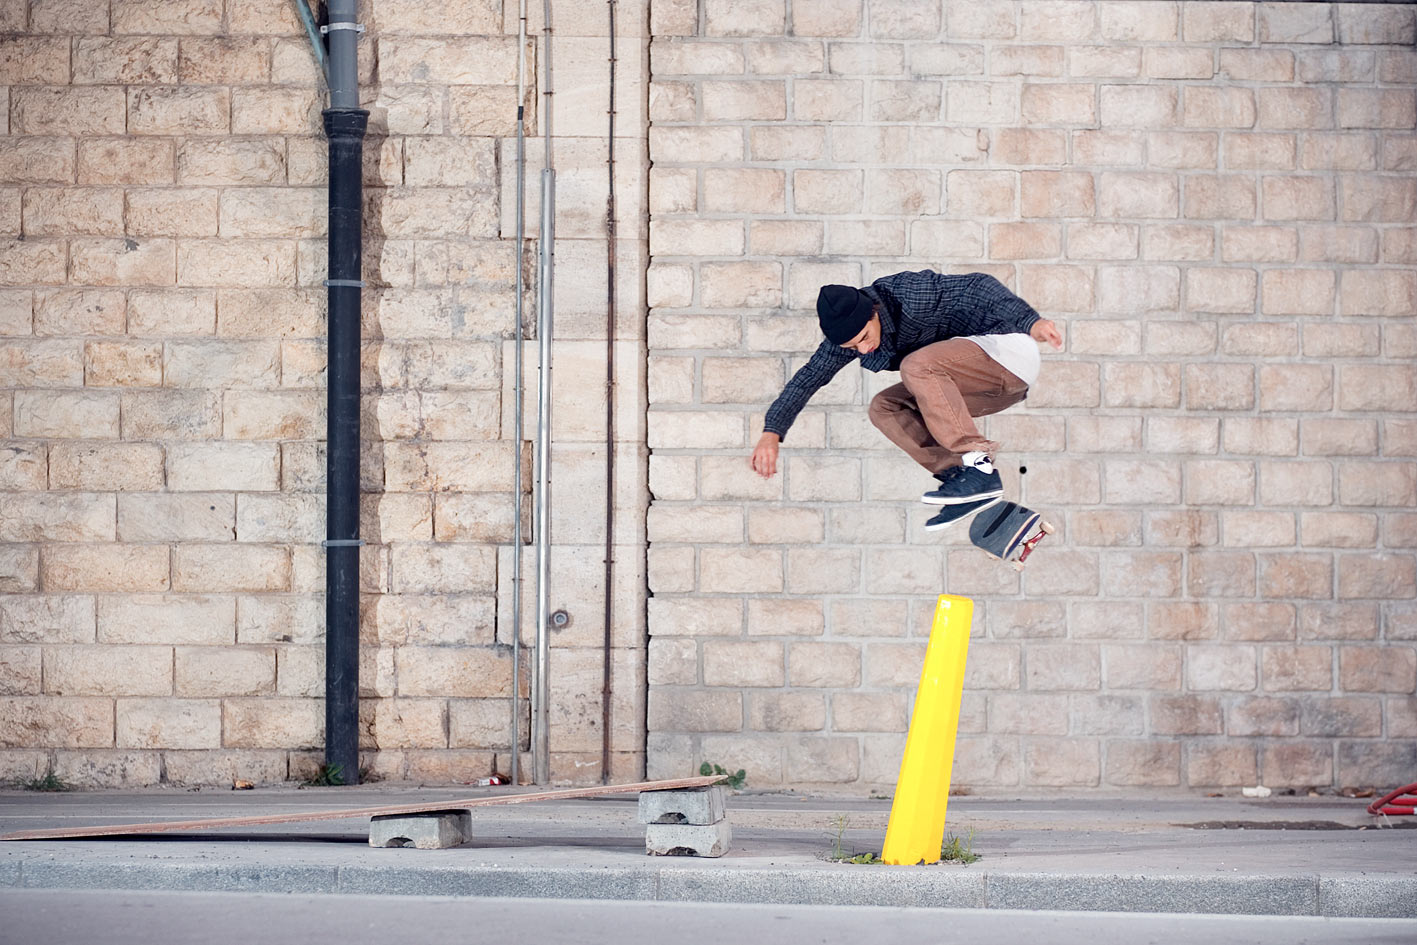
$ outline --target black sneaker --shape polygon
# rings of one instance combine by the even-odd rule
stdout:
[[[924,526],[926,531],[937,531],[963,521],[976,513],[1001,502],[1001,495],[976,501],[952,504],[943,506],[938,514],[928,520]]]
[[[941,481],[939,487],[922,495],[922,502],[934,505],[951,505],[974,502],[982,499],[1002,497],[1003,493],[1001,478],[995,469],[989,456],[981,451],[973,451],[962,456],[962,465],[945,470],[935,476]]]
[[[944,484],[947,483],[961,471],[961,466],[951,466],[933,475],[942,486],[922,493],[921,502],[931,505],[945,505],[945,494],[942,490]]]

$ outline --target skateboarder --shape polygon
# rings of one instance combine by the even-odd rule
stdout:
[[[765,479],[776,473],[779,444],[810,397],[853,360],[869,371],[899,370],[902,380],[873,397],[868,413],[873,424],[935,477],[937,485],[922,495],[922,502],[943,507],[925,526],[929,531],[949,526],[1002,496],[1002,484],[992,460],[1000,445],[981,436],[972,418],[996,413],[1026,398],[1041,366],[1036,342],[1046,341],[1061,349],[1062,339],[1057,327],[989,274],[946,275],[927,270],[886,276],[861,289],[839,285],[823,286],[817,300],[817,314],[825,340],[791,379],[766,413],[763,433],[751,457],[752,468]]]

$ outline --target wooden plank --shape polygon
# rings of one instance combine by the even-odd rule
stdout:
[[[615,794],[705,787],[723,781],[723,776],[704,776],[691,778],[565,789],[535,793],[513,793],[417,804],[344,809],[249,817],[233,817],[185,821],[96,826],[79,828],[27,830],[0,835],[0,841],[16,840],[59,839],[81,837],[146,834],[173,831],[201,830],[225,827],[252,826],[313,821],[511,805],[550,800],[583,798]]]

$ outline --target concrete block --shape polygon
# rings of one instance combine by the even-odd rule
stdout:
[[[647,791],[639,793],[638,804],[638,822],[649,825],[660,824],[683,825],[714,825],[725,819],[726,791],[722,785],[711,785],[705,788],[693,790]]]
[[[471,838],[471,815],[469,810],[445,810],[405,814],[376,815],[371,818],[368,843],[374,847],[413,847],[419,849],[442,849],[458,846]]]
[[[731,830],[727,820],[709,825],[667,824],[650,823],[646,827],[646,853],[656,855],[688,855],[704,857],[719,857],[725,854],[731,841]]]

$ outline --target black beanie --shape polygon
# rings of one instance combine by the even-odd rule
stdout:
[[[851,340],[861,332],[873,314],[873,301],[856,288],[842,285],[826,285],[820,290],[816,308],[823,335],[834,344],[841,345]]]

